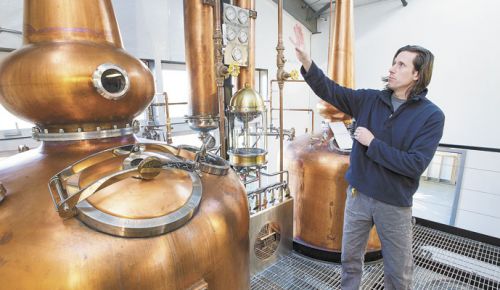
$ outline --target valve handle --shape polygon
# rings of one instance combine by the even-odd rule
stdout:
[[[230,75],[234,77],[237,77],[240,73],[240,67],[238,63],[236,62],[232,62],[229,66],[227,71],[228,73],[228,75],[226,77]]]
[[[299,71],[295,69],[294,69],[288,74],[290,74],[290,78],[293,80],[298,80],[299,76]]]

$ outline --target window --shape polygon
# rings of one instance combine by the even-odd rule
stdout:
[[[266,69],[256,69],[255,72],[255,88],[256,90],[264,100],[268,100],[268,70]]]
[[[188,77],[186,69],[186,65],[182,63],[178,63],[162,62],[162,73],[163,87],[164,91],[168,93],[168,102],[173,105],[169,105],[169,111],[171,119],[176,119],[180,118],[184,119],[184,116],[188,114],[188,105],[187,105],[189,94],[189,86]]]

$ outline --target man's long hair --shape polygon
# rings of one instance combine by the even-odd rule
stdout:
[[[419,78],[409,89],[407,92],[407,97],[410,98],[421,93],[425,89],[426,89],[430,82],[432,77],[433,64],[434,60],[434,55],[428,50],[420,46],[412,45],[407,45],[400,48],[395,54],[393,60],[394,61],[398,54],[404,51],[412,52],[417,54],[413,61],[414,68],[418,73]],[[386,84],[386,89],[391,89],[388,86],[388,77],[383,77],[382,79]]]

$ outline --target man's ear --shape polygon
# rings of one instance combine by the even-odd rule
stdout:
[[[419,72],[415,70],[413,73],[413,80],[416,81],[419,79]]]

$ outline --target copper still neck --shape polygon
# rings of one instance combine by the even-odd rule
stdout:
[[[23,40],[24,44],[52,41],[88,41],[96,43],[101,43],[110,44],[118,48],[123,47],[121,38],[112,6],[111,1],[93,0],[77,1],[55,0],[24,0],[24,13]]]
[[[331,8],[330,15],[330,36],[328,56],[328,76],[333,79],[339,84],[346,87],[353,88],[354,86],[354,56],[353,41],[354,43],[353,31],[354,27],[353,22],[353,0],[340,0],[336,2],[335,12]]]
[[[337,0],[335,6],[335,11],[331,5],[330,12],[330,34],[328,56],[328,76],[339,84],[346,87],[354,88],[354,39],[353,32],[354,28],[353,21],[353,0]],[[333,106],[323,101],[318,104],[320,115],[329,121],[340,120],[349,120],[351,117],[341,112]]]

